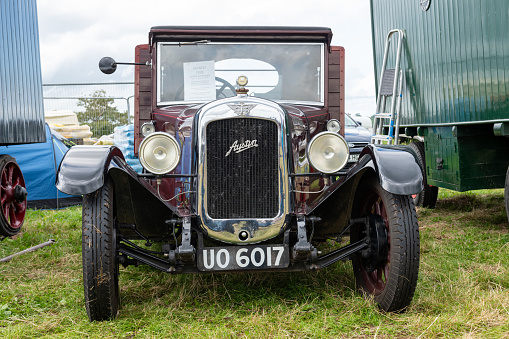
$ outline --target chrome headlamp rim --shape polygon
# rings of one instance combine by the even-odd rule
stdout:
[[[145,169],[151,173],[158,175],[166,174],[172,171],[177,167],[180,162],[181,156],[181,150],[179,145],[175,138],[169,134],[165,132],[154,132],[148,136],[143,139],[140,144],[138,153],[140,162]],[[171,165],[160,169],[156,168],[148,163],[144,156],[146,147],[149,147],[149,143],[156,138],[161,138],[159,137],[163,137],[168,139],[175,150],[176,156],[174,160]]]
[[[146,137],[154,133],[155,133],[155,127],[153,122],[146,122],[141,126],[140,130],[143,136]]]
[[[322,173],[331,174],[340,171],[348,163],[349,153],[349,149],[348,144],[342,136],[337,133],[328,131],[323,131],[314,136],[309,143],[307,147],[307,157],[311,165],[317,170]],[[341,140],[345,147],[346,153],[345,158],[342,163],[333,170],[329,171],[322,168],[316,165],[312,158],[310,150],[311,150],[316,141],[323,137],[328,135],[332,136]]]
[[[338,133],[340,133],[339,132],[341,128],[341,124],[339,120],[335,119],[330,119],[327,123],[326,127],[329,132]]]

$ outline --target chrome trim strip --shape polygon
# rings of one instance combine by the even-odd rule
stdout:
[[[286,113],[283,108],[274,102],[258,98],[248,97],[235,97],[215,101],[203,106],[196,116],[197,121],[198,165],[197,192],[197,210],[201,223],[201,227],[213,238],[228,243],[257,243],[277,236],[286,226],[286,219],[290,212],[290,205],[288,159],[287,130]],[[278,162],[279,172],[279,211],[276,217],[264,219],[212,219],[207,212],[207,178],[206,155],[207,150],[206,139],[206,128],[208,123],[217,120],[246,117],[270,120],[275,122],[278,126],[278,146],[279,158]],[[229,107],[233,104],[257,104],[245,116],[239,116]],[[238,234],[243,231],[247,231],[250,235],[247,240],[241,241]]]

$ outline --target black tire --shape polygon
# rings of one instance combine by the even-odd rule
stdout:
[[[87,313],[90,321],[100,321],[113,319],[117,316],[119,308],[119,287],[118,282],[119,268],[117,256],[117,247],[116,231],[114,219],[114,189],[110,179],[102,188],[90,194],[84,195],[83,199],[82,222],[82,251],[83,271],[84,293]]]
[[[19,233],[23,224],[27,206],[26,195],[26,187],[22,173],[15,159],[9,155],[0,155],[0,239],[14,236]],[[20,187],[24,190],[24,195],[16,192]]]
[[[380,187],[377,176],[368,176],[359,186],[354,203],[352,217],[362,217],[369,214],[381,217],[384,222],[387,234],[387,258],[382,258],[382,261],[368,262],[359,254],[355,255],[352,259],[352,263],[357,286],[361,291],[368,295],[373,296],[374,300],[383,311],[396,312],[402,311],[411,303],[417,283],[419,266],[420,246],[419,231],[414,203],[410,196],[397,195],[389,193]],[[355,225],[351,232],[351,242],[359,241],[365,237],[365,225]],[[375,267],[372,271],[365,268],[370,266]]]
[[[505,185],[504,193],[505,199],[506,214],[509,222],[509,166],[506,174]]]
[[[424,188],[421,192],[412,196],[415,205],[428,208],[434,208],[436,205],[438,194],[438,187],[434,186],[428,185],[427,181],[426,168],[425,152],[424,147],[424,143],[420,141],[414,141],[408,145],[416,152],[418,161],[422,171]]]

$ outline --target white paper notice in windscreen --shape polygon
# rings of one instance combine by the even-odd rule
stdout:
[[[202,61],[200,62],[195,62],[183,63],[184,71],[184,101],[210,101],[216,99],[215,82],[215,65],[214,61]]]

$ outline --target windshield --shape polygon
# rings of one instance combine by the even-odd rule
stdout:
[[[323,89],[324,85],[323,62],[323,44],[316,43],[300,44],[270,44],[266,43],[226,44],[197,42],[193,44],[158,43],[157,66],[158,104],[169,104],[179,102],[204,102],[236,95],[236,79],[242,75],[248,77],[248,83],[245,87],[249,90],[248,95],[273,100],[292,102],[323,103],[324,99]]]

